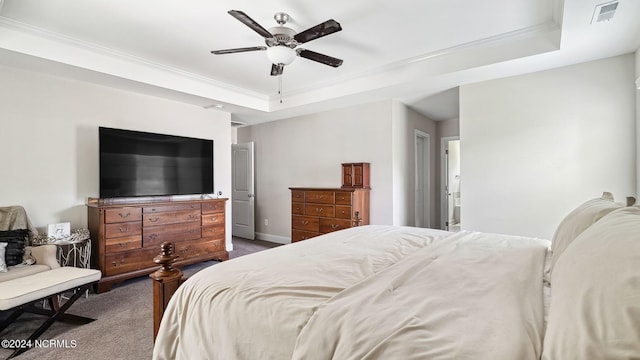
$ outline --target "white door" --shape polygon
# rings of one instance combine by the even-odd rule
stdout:
[[[232,235],[235,236],[253,240],[255,237],[255,224],[254,220],[255,216],[254,173],[254,142],[240,144],[232,144]]]
[[[441,139],[442,168],[441,175],[442,192],[441,205],[441,228],[450,231],[457,231],[460,227],[460,150],[460,141],[458,136],[453,137],[445,137]]]
[[[430,183],[429,179],[430,153],[430,138],[428,134],[415,129],[415,145],[414,149],[415,159],[415,227],[430,227]]]

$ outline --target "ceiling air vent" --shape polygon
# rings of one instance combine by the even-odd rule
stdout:
[[[237,127],[246,125],[247,124],[242,122],[236,121],[231,121],[231,126],[233,127]]]
[[[612,1],[604,3],[595,6],[594,12],[591,23],[607,21],[611,20],[615,13],[619,4],[619,1]]]

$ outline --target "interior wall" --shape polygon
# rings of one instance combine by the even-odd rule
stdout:
[[[635,103],[637,94],[632,85],[634,77],[634,56],[630,54],[551,70],[463,86],[460,93],[461,170],[465,178],[461,185],[463,229],[551,238],[556,227],[567,213],[585,200],[599,196],[604,191],[612,191],[618,201],[623,201],[625,196],[636,193]]]
[[[341,187],[341,163],[356,162],[371,162],[370,223],[375,224],[393,224],[393,209],[389,206],[392,193],[392,159],[391,122],[392,104],[390,100],[378,102],[254,125],[237,129],[237,143],[253,141],[255,145],[256,235],[258,239],[284,243],[290,242],[291,232],[291,199],[289,187]]]
[[[436,206],[437,191],[436,180],[439,175],[436,162],[437,146],[437,127],[436,122],[413,110],[398,101],[393,102],[393,139],[394,143],[392,147],[394,152],[393,173],[394,191],[393,200],[394,206],[393,225],[415,226],[416,187],[415,170],[415,129],[429,134],[430,155],[429,168],[429,209],[430,227],[437,227],[438,214],[439,210]]]
[[[41,229],[46,227],[48,223],[70,222],[72,228],[87,227],[86,198],[99,196],[99,180],[98,127],[102,126],[210,139],[214,139],[214,190],[223,192],[226,197],[231,193],[231,144],[230,115],[223,112],[203,109],[195,106],[29,71],[0,66],[0,116],[2,120],[2,129],[0,133],[0,150],[3,154],[2,171],[0,178],[0,206],[23,205],[35,226]],[[227,221],[228,238],[226,247],[231,248],[230,221]],[[226,207],[230,214],[230,201]]]

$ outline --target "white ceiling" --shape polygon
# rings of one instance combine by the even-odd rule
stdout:
[[[633,52],[640,46],[640,0],[621,0],[614,18],[607,22],[591,24],[594,6],[607,0],[412,0],[398,1],[364,0],[314,2],[287,0],[258,1],[240,0],[135,0],[0,0],[0,64],[47,72],[208,107],[219,105],[232,114],[233,120],[250,124],[382,99],[395,98],[436,121],[458,117],[458,85],[561,66]],[[284,69],[282,103],[278,94],[278,78],[270,75],[270,64],[263,51],[212,56],[209,50],[265,45],[262,37],[227,13],[230,9],[241,10],[267,29],[275,25],[274,12],[286,12],[292,17],[288,25],[299,32],[331,18],[341,23],[343,31],[303,44],[304,48],[342,59],[345,63],[337,69],[299,57]]]

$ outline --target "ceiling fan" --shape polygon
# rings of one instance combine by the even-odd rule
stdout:
[[[267,30],[243,12],[236,10],[230,10],[228,13],[263,37],[267,46],[260,46],[228,49],[211,51],[211,53],[217,55],[242,52],[267,50],[267,56],[272,63],[271,72],[272,76],[282,75],[285,65],[289,65],[297,56],[311,60],[334,67],[339,67],[344,62],[340,59],[298,47],[299,45],[342,30],[340,24],[332,19],[326,21],[299,33],[288,27],[284,26],[290,18],[288,14],[281,12],[275,13],[274,18],[278,25]]]

